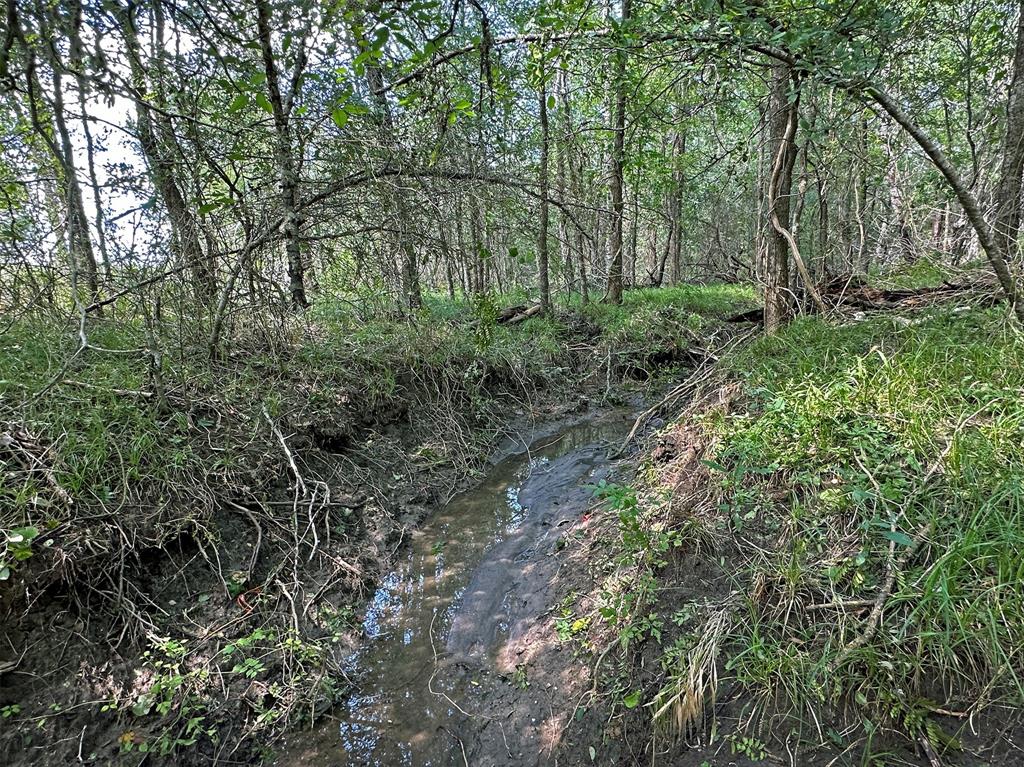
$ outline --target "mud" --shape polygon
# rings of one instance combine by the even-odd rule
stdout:
[[[543,764],[558,750],[574,701],[588,681],[576,671],[568,648],[558,641],[555,623],[563,576],[577,576],[569,553],[574,538],[588,521],[592,495],[588,487],[612,470],[606,451],[626,433],[633,421],[630,413],[616,412],[535,440],[525,451],[494,464],[483,483],[457,497],[415,531],[404,558],[382,581],[362,621],[367,642],[349,659],[346,670],[355,691],[312,733],[294,733],[279,751],[278,765],[432,765]]]

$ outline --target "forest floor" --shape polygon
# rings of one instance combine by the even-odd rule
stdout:
[[[693,366],[735,330],[720,319],[753,305],[749,287],[709,286],[630,292],[625,307],[569,306],[554,319],[535,317],[511,326],[497,323],[502,303],[482,301],[471,308],[433,300],[413,323],[359,317],[345,306],[321,307],[301,324],[286,319],[238,332],[230,353],[211,363],[202,350],[203,329],[185,322],[110,315],[91,324],[85,349],[73,329],[39,322],[18,321],[0,338],[1,528],[6,542],[0,569],[0,753],[5,764],[255,763],[272,753],[277,734],[321,717],[345,692],[343,661],[358,641],[365,602],[420,520],[475,481],[500,439],[546,421],[580,419],[587,410],[613,405],[635,389],[655,390],[664,371]]]

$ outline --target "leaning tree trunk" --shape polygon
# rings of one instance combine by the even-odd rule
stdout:
[[[896,102],[889,94],[877,87],[870,87],[866,94],[876,103],[915,140],[943,176],[956,195],[1003,290],[1019,321],[1024,324],[1024,303],[1021,299],[1017,279],[1010,266],[1005,227],[1001,237],[997,237],[985,218],[977,198],[938,145]],[[1019,174],[1018,170],[1018,188],[1012,194],[1020,205]],[[1013,89],[1020,89],[1019,77]],[[1013,145],[1013,139],[1008,135],[1009,144]]]
[[[770,221],[779,221],[781,226],[772,226],[766,234],[763,281],[765,330],[770,333],[775,331],[792,317],[794,306],[793,295],[790,289],[789,244],[781,229],[788,229],[790,218],[790,204],[793,168],[796,156],[795,143],[792,139],[791,122],[795,120],[796,105],[790,94],[791,70],[788,65],[773,64],[769,104],[769,133],[770,159],[767,212]]]

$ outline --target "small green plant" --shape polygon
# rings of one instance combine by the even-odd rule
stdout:
[[[11,704],[0,707],[0,717],[7,719],[17,715],[23,710],[20,704]]]
[[[330,635],[332,643],[337,643],[341,641],[358,625],[354,608],[350,605],[335,606],[325,602],[319,607],[320,619]]]
[[[200,736],[215,737],[215,729],[206,722],[207,706],[200,693],[209,675],[205,668],[184,668],[189,649],[185,642],[169,638],[156,638],[152,648],[143,654],[144,663],[153,671],[153,679],[147,690],[136,698],[130,710],[138,718],[154,715],[165,717],[175,714],[153,740],[145,741],[133,731],[126,731],[120,738],[121,751],[154,752],[166,757],[179,748],[194,745]]]
[[[269,641],[273,641],[275,637],[274,632],[263,628],[257,628],[247,635],[239,638],[223,646],[220,651],[221,654],[229,657],[240,651],[246,650],[261,642]]]
[[[555,621],[556,633],[560,641],[568,641],[583,633],[590,625],[590,617],[577,617],[568,607]]]
[[[488,291],[474,295],[472,303],[472,312],[475,319],[474,340],[479,349],[484,349],[491,345],[497,325],[499,310],[497,302],[493,294]]]
[[[241,571],[236,571],[231,573],[226,583],[227,589],[231,599],[236,599],[246,591],[248,579],[248,573]]]
[[[518,688],[522,690],[529,688],[530,683],[527,677],[527,669],[525,664],[517,664],[512,675],[512,683]]]
[[[730,749],[731,753],[745,756],[752,761],[762,761],[768,758],[768,750],[766,744],[756,738],[739,734],[733,734],[725,736],[730,745]]]
[[[232,668],[232,672],[240,674],[250,679],[254,679],[265,671],[265,666],[260,660],[253,658],[248,658],[243,661]]]
[[[13,568],[19,563],[28,559],[33,555],[32,544],[39,534],[39,528],[28,526],[15,528],[5,531],[0,531],[4,545],[3,551],[0,551],[0,582],[9,579]]]

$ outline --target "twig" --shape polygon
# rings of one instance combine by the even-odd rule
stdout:
[[[297,486],[301,490],[302,496],[306,495],[307,491],[305,483],[299,471],[291,451],[287,445],[285,438],[274,423],[265,407],[263,407],[262,412],[273,433],[277,438],[287,458],[290,467],[296,480]]]
[[[153,392],[140,390],[136,390],[113,388],[106,388],[83,382],[64,378],[62,383],[83,388],[88,390],[106,393],[111,393],[123,396],[136,396],[146,398],[154,397]]]
[[[812,611],[834,609],[846,610],[864,608],[874,604],[874,600],[862,599],[853,599],[849,600],[842,600],[808,605],[803,608],[806,611]]]

